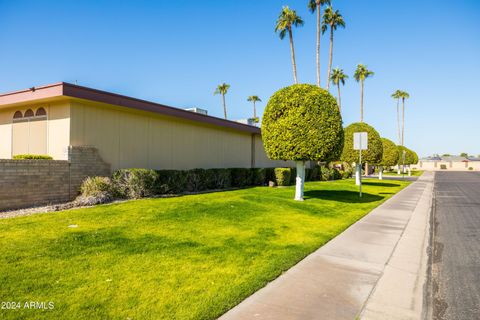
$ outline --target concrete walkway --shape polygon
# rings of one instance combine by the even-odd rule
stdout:
[[[433,174],[425,173],[422,177],[380,206],[321,248],[310,255],[265,287],[261,289],[221,317],[222,320],[243,319],[349,319],[421,319],[423,310],[423,290],[426,272],[426,250],[428,245],[430,208],[433,191]]]

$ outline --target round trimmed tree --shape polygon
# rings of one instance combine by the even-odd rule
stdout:
[[[399,156],[397,147],[394,142],[390,140],[385,138],[381,138],[382,143],[383,147],[383,151],[382,160],[379,164],[379,179],[382,180],[383,178],[383,170],[385,166],[392,167],[390,166],[395,166],[398,162],[398,160]]]
[[[345,141],[341,158],[345,162],[357,164],[356,173],[356,183],[359,184],[362,164],[365,163],[377,164],[382,161],[383,151],[383,145],[379,133],[371,126],[363,122],[353,123],[346,127],[344,131]],[[359,151],[353,149],[354,133],[358,132],[367,132],[368,136],[368,145],[367,150],[362,150],[362,163],[359,163]]]
[[[402,171],[404,174],[406,170],[406,166],[410,166],[412,164],[416,164],[418,161],[418,155],[417,157],[415,153],[406,147],[402,146],[397,146],[399,158],[398,161],[398,168],[402,167]]]
[[[304,84],[298,84],[281,89],[272,95],[268,102],[263,115],[261,131],[264,147],[269,158],[273,160],[291,160],[296,162],[296,189],[295,200],[303,200],[305,169],[305,161],[330,161],[339,159],[343,146],[343,135],[342,120],[336,100],[329,92],[314,85]]]

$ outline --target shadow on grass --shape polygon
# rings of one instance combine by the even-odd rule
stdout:
[[[310,191],[306,191],[304,194],[306,200],[315,198],[316,199],[335,201],[349,203],[366,203],[379,201],[385,198],[382,196],[365,193],[362,194],[362,198],[359,197],[359,193],[354,191],[338,190],[314,190]]]
[[[399,184],[394,183],[378,182],[372,182],[362,181],[362,184],[365,185],[377,186],[386,187],[398,187],[401,185]]]

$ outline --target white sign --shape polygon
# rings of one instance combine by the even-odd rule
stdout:
[[[368,136],[367,132],[355,132],[353,137],[354,141],[354,150],[367,150],[368,148]]]

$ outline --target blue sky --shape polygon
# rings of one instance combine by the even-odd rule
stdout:
[[[307,1],[290,0],[196,1],[191,0],[159,1],[44,1],[0,0],[0,41],[2,45],[0,64],[0,93],[60,81],[70,82],[184,108],[196,106],[207,109],[211,115],[222,116],[221,97],[212,95],[216,85],[222,82],[232,84],[227,99],[230,119],[250,117],[252,109],[245,97],[258,94],[265,101],[258,106],[261,112],[273,91],[293,83],[288,40],[281,41],[274,32],[274,24],[282,5],[290,5],[305,20],[304,27],[294,30],[299,82],[315,83],[315,18],[306,8]],[[344,69],[350,78],[343,90],[343,118],[346,125],[359,120],[359,86],[352,77],[356,64],[365,63],[376,75],[365,83],[365,121],[375,127],[381,135],[396,141],[396,104],[389,96],[396,88],[410,92],[406,115],[406,145],[415,150],[422,156],[434,153],[461,153],[480,154],[478,131],[480,119],[479,86],[480,66],[480,0],[448,1],[436,0],[372,1],[333,0],[333,4],[344,16],[347,26],[335,33],[333,65]],[[325,82],[328,57],[328,38],[326,34],[322,39],[322,77]]]

